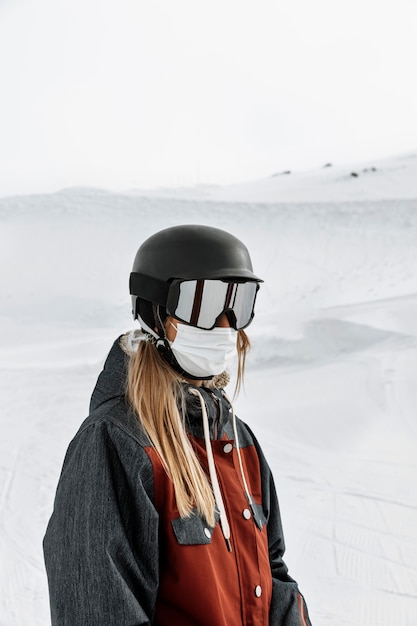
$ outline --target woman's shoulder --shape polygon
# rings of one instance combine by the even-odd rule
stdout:
[[[91,412],[89,416],[84,420],[74,438],[86,436],[94,431],[101,432],[106,432],[111,439],[122,440],[130,439],[139,446],[144,448],[151,444],[142,427],[139,420],[127,403],[123,398],[116,398],[107,402]]]
[[[120,406],[112,402],[89,415],[81,425],[68,446],[63,465],[62,476],[72,477],[77,479],[81,470],[83,475],[91,471],[99,465],[104,472],[106,467],[114,467],[115,475],[119,476],[120,472],[117,468],[125,468],[121,474],[132,477],[141,477],[147,483],[151,484],[153,472],[152,465],[147,448],[150,444],[136,419]]]

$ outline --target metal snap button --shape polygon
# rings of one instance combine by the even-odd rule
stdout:
[[[209,528],[205,527],[204,530],[204,534],[205,532],[206,537],[210,539],[211,537],[211,530],[210,532]]]
[[[259,584],[255,589],[255,593],[256,597],[258,597],[259,598],[262,594],[262,588]]]
[[[249,520],[251,518],[251,514],[250,510],[246,508],[242,512],[243,517],[247,520]]]
[[[233,448],[233,445],[231,443],[227,443],[223,448],[224,453],[226,453],[226,454],[231,452]]]

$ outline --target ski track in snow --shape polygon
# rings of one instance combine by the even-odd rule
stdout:
[[[337,362],[326,362],[307,367],[264,371],[264,380],[256,378],[247,384],[246,412],[250,415],[255,408],[251,396],[261,397],[265,389],[275,384],[277,401],[275,409],[276,437],[272,438],[272,415],[258,415],[253,421],[274,471],[280,496],[287,542],[287,560],[307,598],[315,624],[338,624],[387,626],[391,624],[414,626],[417,622],[417,506],[415,487],[417,476],[415,408],[417,399],[415,384],[417,360],[417,342],[414,337],[402,342],[385,342],[364,351],[340,356]],[[347,403],[350,412],[360,406],[361,414],[351,417],[350,424],[356,435],[349,440],[349,416],[331,405],[334,400]],[[329,406],[319,396],[329,387],[334,388]],[[298,400],[295,395],[298,388],[305,395]],[[321,432],[313,439],[314,426]],[[379,432],[368,431],[370,424]],[[355,394],[360,402],[351,401]],[[363,415],[364,410],[373,423]],[[314,424],[308,423],[312,415]]]
[[[279,494],[287,546],[286,562],[306,597],[314,626],[417,626],[417,422],[414,414],[417,403],[417,207],[414,201],[276,206],[213,203],[164,200],[83,191],[0,201],[0,259],[4,267],[16,267],[16,274],[6,278],[0,313],[0,392],[2,400],[0,454],[0,626],[48,626],[50,620],[41,542],[52,508],[55,489],[67,445],[87,413],[89,398],[104,359],[116,336],[132,325],[126,312],[129,305],[120,276],[125,276],[138,242],[159,228],[175,223],[205,222],[234,231],[254,252],[254,265],[266,280],[260,292],[257,317],[249,332],[253,342],[244,391],[236,401],[237,413],[254,428],[273,470]],[[29,295],[13,288],[13,283],[23,279],[29,266],[34,276]],[[63,263],[50,264],[60,250]],[[29,297],[31,309],[21,305]],[[19,258],[20,245],[26,252]]]

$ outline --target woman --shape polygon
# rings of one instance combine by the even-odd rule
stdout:
[[[250,429],[237,418],[223,387],[228,381],[226,367],[238,354],[238,389],[241,384],[249,341],[244,330],[252,321],[256,296],[261,280],[253,272],[249,254],[243,243],[227,232],[206,226],[178,226],[160,231],[144,242],[137,252],[130,280],[133,314],[142,328],[121,337],[112,348],[91,398],[90,414],[69,446],[57,491],[54,509],[44,541],[53,626],[135,626],[152,624],[160,626],[310,625],[306,605],[282,558],[284,546],[280,517],[272,476],[260,448]]]

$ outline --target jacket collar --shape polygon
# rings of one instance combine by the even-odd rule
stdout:
[[[229,419],[229,412],[230,406],[224,397],[221,389],[204,387],[197,387],[188,383],[183,383],[186,426],[189,432],[198,437],[203,437],[202,415],[201,406],[198,398],[189,392],[190,388],[198,389],[204,400],[207,412],[211,436],[215,436],[215,429],[220,438]],[[106,402],[125,396],[128,364],[130,356],[121,348],[122,335],[114,343],[105,362],[103,369],[99,376],[90,401],[90,414]]]

